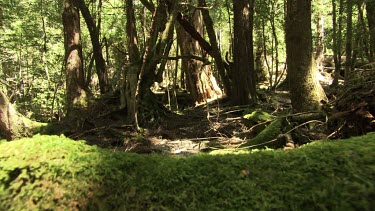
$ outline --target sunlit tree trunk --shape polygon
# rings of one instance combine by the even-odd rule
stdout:
[[[369,27],[370,37],[370,62],[374,62],[375,60],[375,0],[367,0],[366,3],[366,7],[368,23]]]
[[[96,24],[87,6],[86,5],[84,0],[79,0],[79,4],[81,13],[85,20],[87,27],[89,31],[92,45],[93,49],[93,55],[95,62],[96,71],[98,76],[100,89],[101,94],[106,94],[109,90],[109,85],[107,71],[106,63],[103,56],[101,45],[99,38],[99,28]]]
[[[216,80],[212,74],[211,68],[207,67],[204,62],[193,58],[186,58],[188,57],[182,59],[182,69],[185,73],[186,77],[188,91],[190,92],[192,99],[193,103],[202,103],[207,99],[215,96],[216,95],[221,95],[221,92],[219,88],[216,83]],[[196,40],[191,37],[182,27],[179,27],[177,31],[178,35],[178,42],[180,46],[182,56],[183,55],[192,55],[200,57],[206,57],[202,53],[202,49],[200,43]],[[194,27],[195,31],[203,37],[203,21],[201,13],[199,10],[194,10],[192,14],[190,14],[190,18],[189,23]]]
[[[14,139],[32,135],[35,133],[40,132],[41,127],[45,125],[45,124],[40,123],[32,121],[18,113],[13,105],[9,101],[6,95],[0,90],[0,133],[1,137],[5,138],[9,141]]]
[[[230,74],[229,65],[225,63],[221,55],[220,49],[217,41],[213,22],[208,10],[206,9],[201,10],[201,11],[203,19],[206,29],[212,48],[212,55],[215,60],[216,65],[220,76],[223,82],[224,88],[226,95],[230,97],[231,95],[231,89],[230,80],[231,76]],[[202,8],[207,7],[206,2],[205,0],[199,0],[199,6],[204,7]]]
[[[246,0],[242,1],[238,0],[233,0],[234,22],[234,42],[233,51],[234,59],[233,82],[233,95],[232,99],[235,104],[246,104],[257,101],[256,86],[255,72],[254,67],[253,44],[253,14],[254,0]]]
[[[87,101],[87,94],[85,90],[84,83],[83,59],[82,52],[82,48],[80,40],[80,27],[79,4],[78,0],[64,0],[64,11],[62,15],[64,29],[65,51],[65,60],[66,82],[66,97],[67,111],[69,116],[72,112],[72,111],[81,107],[86,106]]]
[[[314,59],[315,57],[316,64],[319,70],[322,71],[323,71],[323,65],[322,63],[324,59],[324,46],[325,32],[324,27],[325,17],[322,10],[323,4],[323,0],[319,0],[317,3],[318,7],[316,17],[316,29],[317,27],[316,36],[316,45]]]
[[[300,112],[316,110],[320,110],[322,100],[327,100],[324,91],[319,83],[317,75],[317,68],[313,65],[312,50],[311,12],[311,1],[301,0],[287,0],[286,34],[287,66],[288,66],[289,82],[291,99],[293,110],[296,112]]]
[[[186,78],[187,88],[190,93],[192,100],[196,103],[200,103],[205,100],[204,91],[201,85],[200,73],[203,69],[204,65],[202,61],[199,61],[192,58],[182,58],[182,71],[184,71]],[[181,28],[178,28],[178,41],[180,46],[181,54],[184,55],[190,55],[201,56],[200,47],[195,40],[190,37],[188,33]],[[202,32],[202,25],[198,26],[195,26],[194,23],[198,23],[200,21],[193,21],[196,19],[200,18],[199,10],[195,12],[199,14],[194,14],[192,17],[192,21],[190,21],[194,26],[198,32]]]

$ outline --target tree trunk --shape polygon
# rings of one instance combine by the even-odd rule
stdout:
[[[287,0],[287,7],[286,32],[286,39],[287,61],[290,89],[291,100],[293,109],[296,112],[300,112],[320,110],[322,100],[327,100],[324,91],[319,83],[317,75],[318,72],[316,68],[313,64],[312,51],[311,11],[311,1],[301,0]]]
[[[366,7],[368,23],[369,27],[370,37],[370,62],[374,62],[375,60],[375,0],[367,0],[366,3]]]
[[[174,1],[169,4],[164,0],[160,0],[154,13],[151,23],[150,35],[147,41],[145,52],[142,59],[142,64],[137,78],[137,82],[135,92],[135,98],[133,108],[133,119],[136,127],[139,128],[139,123],[138,116],[140,105],[142,105],[143,111],[147,110],[151,111],[152,118],[157,118],[162,115],[160,113],[161,108],[158,103],[153,92],[149,89],[154,83],[156,74],[155,73],[157,65],[164,56],[169,54],[168,42],[171,37],[177,17],[178,11],[179,1]],[[158,39],[160,33],[160,39]]]
[[[369,59],[370,58],[369,45],[369,35],[366,22],[365,21],[363,12],[364,4],[365,6],[364,0],[361,0],[357,2],[358,10],[358,20],[362,33],[359,33],[360,38],[359,49],[360,49],[359,56],[361,59],[362,63],[364,63],[364,59],[365,57]]]
[[[205,9],[201,10],[201,11],[203,19],[207,32],[210,42],[212,49],[212,55],[215,60],[216,65],[220,76],[223,82],[225,92],[228,97],[231,97],[231,90],[230,79],[231,77],[229,73],[229,64],[225,63],[221,55],[221,54],[216,37],[212,19],[210,16],[209,11]],[[199,2],[199,6],[202,7],[207,7],[206,2],[205,0],[198,0]]]
[[[320,71],[323,71],[323,65],[322,63],[324,59],[324,41],[325,37],[324,32],[325,34],[324,25],[324,21],[325,17],[324,16],[323,11],[320,10],[321,7],[323,7],[323,0],[319,0],[317,4],[318,4],[318,14],[316,14],[316,25],[317,29],[316,36],[316,40],[315,57],[314,57],[317,66]]]
[[[86,100],[87,94],[85,90],[84,83],[83,59],[82,52],[82,48],[80,40],[80,30],[79,5],[77,0],[65,0],[64,5],[64,11],[62,15],[64,29],[65,51],[66,89],[66,93],[67,115],[73,115],[73,111],[81,107],[85,107],[87,102]]]
[[[353,5],[352,0],[347,0],[347,21],[346,40],[346,52],[345,71],[345,80],[349,79],[352,70],[352,39],[353,35],[352,30],[353,26],[352,25],[352,9]]]
[[[205,98],[204,90],[203,90],[201,81],[199,76],[201,71],[203,70],[204,64],[202,61],[199,61],[192,58],[182,58],[182,70],[186,74],[187,89],[190,93],[193,103],[199,103],[204,102]],[[196,41],[187,33],[179,26],[178,33],[178,42],[180,46],[181,54],[184,55],[191,55],[200,56],[201,52],[200,50],[200,46],[198,46]],[[199,13],[194,15],[193,16],[193,20],[199,18]],[[198,32],[199,30],[197,27],[196,29]],[[198,12],[200,11],[195,11]],[[197,22],[199,21],[194,21]]]
[[[8,141],[27,136],[30,136],[39,131],[44,124],[36,122],[30,120],[18,113],[14,107],[9,101],[6,95],[0,90],[0,135],[7,139]]]
[[[205,63],[196,59],[192,58],[186,58],[186,57],[182,59],[182,69],[185,73],[187,81],[187,88],[191,95],[192,101],[197,104],[203,102],[208,99],[217,95],[221,95],[221,90],[217,85],[216,80],[212,74],[211,68],[207,67]],[[191,36],[191,33],[187,33],[185,28],[183,26],[178,28],[177,32],[178,34],[178,41],[181,50],[181,54],[185,56],[190,55],[201,57],[206,57],[202,53],[202,48],[201,50],[202,43]],[[195,10],[192,14],[190,14],[191,19],[189,23],[197,37],[203,37],[203,22],[201,13],[199,10]],[[210,47],[210,53],[216,60],[222,59],[220,53],[218,53],[218,47],[216,42],[216,48],[212,46],[207,43]],[[213,31],[213,37],[215,34]]]
[[[333,86],[337,86],[340,75],[341,69],[341,60],[342,30],[342,22],[343,4],[343,0],[340,0],[339,7],[339,17],[337,21],[336,14],[337,14],[336,7],[336,0],[332,0],[332,10],[333,18],[332,16],[333,22],[333,48],[335,68],[334,75],[334,79],[332,83]]]
[[[235,104],[242,105],[257,101],[255,72],[254,69],[253,42],[253,12],[254,0],[246,0],[242,1],[234,0],[233,2],[234,20],[234,44],[233,51],[234,59],[233,82],[233,94],[232,100]]]
[[[79,0],[79,4],[82,15],[84,17],[87,27],[89,31],[92,45],[93,49],[93,55],[95,62],[96,71],[98,76],[100,89],[101,94],[106,94],[109,90],[109,85],[107,73],[106,63],[103,56],[101,45],[99,38],[99,29],[96,25],[94,20],[87,6],[86,5],[84,0]]]
[[[125,68],[124,79],[124,86],[122,90],[121,98],[126,102],[122,107],[126,105],[129,117],[133,118],[134,114],[134,108],[137,82],[140,69],[140,64],[141,58],[139,50],[138,41],[137,31],[136,26],[136,21],[134,13],[134,9],[133,0],[126,0],[126,7],[125,5],[126,13],[126,24],[127,46],[128,52],[130,65]]]

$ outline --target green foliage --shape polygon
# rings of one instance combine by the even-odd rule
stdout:
[[[259,209],[298,210],[306,209],[317,210],[369,210],[375,205],[373,201],[375,194],[374,182],[375,170],[374,162],[375,142],[375,133],[366,136],[352,138],[348,140],[326,141],[316,142],[286,153],[280,150],[261,151],[249,154],[231,155],[199,155],[186,158],[174,158],[155,155],[140,155],[110,151],[87,145],[81,141],[74,141],[64,137],[52,136],[37,136],[11,142],[0,142],[0,210],[72,209],[107,210],[113,209],[126,210],[237,210]]]
[[[1,4],[3,14],[2,27],[0,31],[0,70],[0,81],[5,81],[2,88],[12,102],[18,104],[18,111],[28,117],[44,121],[49,120],[53,106],[56,112],[57,107],[61,107],[64,102],[63,97],[62,84],[64,80],[61,74],[62,58],[64,58],[63,37],[61,23],[61,9],[62,3],[58,1],[46,0],[30,0],[16,1],[4,0]]]

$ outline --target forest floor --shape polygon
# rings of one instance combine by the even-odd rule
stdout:
[[[374,205],[374,133],[348,139],[312,141],[329,137],[336,138],[348,135],[374,131],[375,86],[371,83],[356,83],[346,89],[329,89],[325,91],[333,101],[327,112],[328,120],[312,120],[299,122],[292,113],[288,93],[283,91],[273,93],[259,91],[260,104],[249,106],[233,106],[223,98],[175,113],[166,112],[164,117],[144,124],[142,132],[135,131],[132,125],[124,121],[127,112],[116,108],[116,96],[100,100],[93,109],[87,111],[73,121],[56,123],[49,133],[54,134],[63,134],[67,137],[40,135],[9,142],[0,141],[0,210],[151,210],[236,210],[253,209],[302,210],[307,209],[322,210],[370,210]],[[283,150],[246,150],[255,146],[254,141],[265,138],[278,141],[276,136],[290,133],[303,135],[292,137],[295,142],[299,139],[306,141],[295,143],[295,150],[285,147],[285,143],[275,147]],[[242,150],[237,147],[245,143],[253,144]],[[271,127],[271,138],[262,133]]]
[[[97,145],[103,148],[109,148],[115,151],[120,151],[142,153],[153,153],[170,154],[187,156],[201,152],[205,152],[217,149],[230,148],[235,148],[246,142],[248,138],[256,136],[257,132],[252,130],[247,119],[243,118],[246,111],[261,110],[277,116],[291,109],[288,93],[283,91],[279,91],[271,95],[261,94],[262,102],[255,106],[232,106],[225,98],[213,100],[195,107],[190,107],[178,112],[167,112],[164,117],[145,125],[142,132],[135,131],[133,126],[122,120],[126,114],[124,110],[118,110],[111,112],[102,112],[106,115],[87,115],[91,117],[83,120],[84,124],[73,128],[69,126],[67,131],[61,131],[68,137],[74,139],[86,140],[88,144]]]
[[[375,110],[375,89],[371,86],[375,83],[371,79],[374,73],[370,72],[370,76],[357,78],[349,87],[345,88],[342,84],[335,88],[330,87],[331,79],[321,75],[320,80],[330,101],[325,107],[323,117],[298,120],[292,112],[288,91],[269,91],[265,89],[258,89],[259,102],[255,105],[233,106],[226,98],[212,100],[194,107],[188,107],[177,112],[166,111],[161,118],[156,118],[143,125],[142,132],[135,131],[133,126],[126,121],[126,110],[115,107],[119,104],[117,95],[107,96],[97,101],[91,109],[73,122],[61,122],[54,126],[59,130],[48,134],[65,134],[68,138],[86,140],[88,144],[110,149],[114,151],[167,154],[187,156],[201,152],[208,152],[213,150],[242,147],[246,142],[248,148],[252,148],[252,142],[258,148],[270,147],[275,148],[282,148],[289,143],[292,148],[317,140],[328,138],[343,138],[355,135],[361,135],[375,130],[374,116]],[[263,145],[252,141],[277,119],[283,122],[276,128],[272,128],[270,137],[263,136],[259,139],[269,138],[261,142],[272,142],[277,141],[279,135],[284,135],[287,140],[277,146]],[[254,121],[244,117],[253,113],[260,112],[263,117]],[[293,131],[292,138],[287,134]]]

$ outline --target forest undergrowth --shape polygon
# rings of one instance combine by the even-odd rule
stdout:
[[[336,87],[323,84],[330,101],[325,103],[322,111],[315,111],[303,113],[292,113],[291,105],[288,91],[278,91],[258,90],[259,101],[257,105],[234,106],[224,98],[215,100],[193,107],[184,107],[184,99],[179,99],[181,111],[175,112],[165,110],[162,118],[144,117],[147,121],[143,125],[142,131],[136,131],[131,123],[125,121],[126,110],[117,108],[119,97],[115,94],[107,95],[94,103],[78,117],[65,121],[54,123],[44,131],[48,134],[63,134],[69,138],[86,140],[89,144],[111,149],[116,151],[147,153],[192,155],[196,153],[229,148],[244,148],[248,149],[259,148],[283,148],[287,150],[295,148],[314,141],[328,138],[333,139],[362,135],[375,130],[375,92],[373,78],[373,71],[364,70],[347,82]]]

